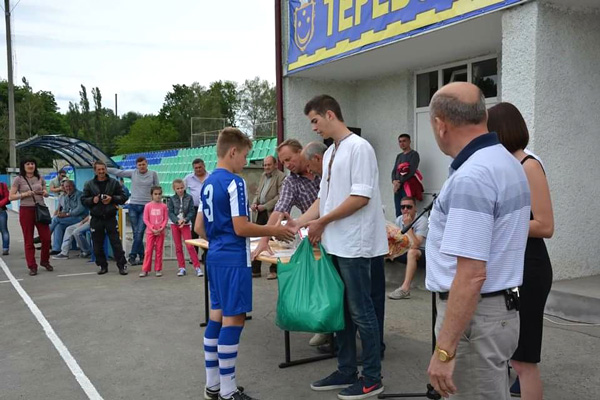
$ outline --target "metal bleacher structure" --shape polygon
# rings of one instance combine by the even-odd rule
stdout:
[[[119,155],[110,158],[123,169],[132,169],[136,168],[136,159],[141,156],[145,156],[148,161],[149,169],[157,172],[163,189],[163,196],[169,196],[173,195],[172,184],[173,180],[179,178],[183,179],[187,174],[192,173],[192,161],[198,158],[202,159],[205,163],[207,171],[215,170],[217,161],[216,149],[216,145],[209,145],[200,147],[175,149],[158,151]],[[255,162],[263,159],[268,155],[276,156],[277,138],[273,137],[256,139],[253,142],[253,147],[248,156],[248,162]],[[125,185],[130,189],[130,179],[125,179]]]
[[[205,162],[206,168],[209,172],[215,169],[217,161],[216,145],[207,145],[200,147],[173,149],[113,156],[107,160],[107,163],[113,163],[123,169],[136,169],[136,158],[143,156],[148,160],[149,169],[158,172],[160,184],[163,189],[163,197],[173,196],[172,181],[178,178],[182,179],[193,171],[192,161],[199,158]],[[277,138],[273,137],[266,138],[254,138],[253,147],[248,156],[249,163],[256,163],[269,155],[276,157]],[[121,238],[123,249],[127,252],[132,240],[132,234],[129,224],[123,223],[121,228],[122,232]],[[164,260],[175,259],[175,252],[169,230],[167,230],[167,238],[165,242]],[[68,165],[63,167],[69,179],[75,179],[76,172],[72,166]],[[123,221],[127,221],[127,207],[123,207],[119,218]],[[43,176],[47,183],[56,176],[57,172],[52,172]],[[131,179],[124,178],[126,188],[131,189]],[[110,255],[110,250],[106,244],[106,250]]]

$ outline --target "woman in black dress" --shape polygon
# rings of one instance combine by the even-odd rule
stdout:
[[[531,212],[529,232],[525,256],[523,282],[520,288],[520,335],[517,349],[510,362],[518,374],[517,380],[511,388],[511,394],[520,394],[522,398],[528,400],[532,399],[541,400],[543,396],[542,383],[538,366],[541,352],[544,307],[552,284],[552,269],[544,239],[552,237],[554,230],[554,221],[549,187],[542,164],[538,159],[524,150],[528,144],[529,136],[526,124],[521,114],[515,106],[509,103],[500,103],[489,109],[488,129],[492,132],[497,132],[500,141],[522,164],[529,183],[531,195]]]

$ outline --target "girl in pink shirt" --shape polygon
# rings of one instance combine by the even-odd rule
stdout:
[[[156,250],[155,261],[155,269],[157,278],[162,276],[162,268],[163,248],[165,236],[165,230],[168,220],[168,215],[167,206],[162,201],[162,188],[159,186],[152,186],[151,191],[152,201],[144,206],[143,220],[146,226],[146,246],[143,267],[139,277],[146,277],[151,270],[152,254]]]

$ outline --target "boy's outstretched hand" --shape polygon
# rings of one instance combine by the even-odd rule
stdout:
[[[275,232],[274,236],[279,240],[286,241],[290,241],[294,240],[296,231],[297,231],[297,227],[293,224],[286,225],[282,225],[282,222],[287,213],[280,215],[275,226]]]

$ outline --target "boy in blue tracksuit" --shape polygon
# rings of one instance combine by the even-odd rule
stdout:
[[[286,240],[294,239],[294,229],[279,224],[272,226],[261,226],[251,223],[249,219],[249,206],[245,181],[235,173],[241,172],[247,163],[246,158],[252,144],[249,138],[236,128],[225,128],[219,135],[217,142],[217,167],[206,180],[202,189],[198,212],[203,218],[196,218],[195,231],[202,237],[208,240],[210,244],[206,259],[206,266],[208,271],[211,306],[209,321],[205,331],[204,343],[206,372],[205,399],[213,399],[254,400],[236,386],[235,368],[240,337],[244,325],[246,313],[252,311],[252,284],[250,250],[250,237],[263,236],[274,236]]]

